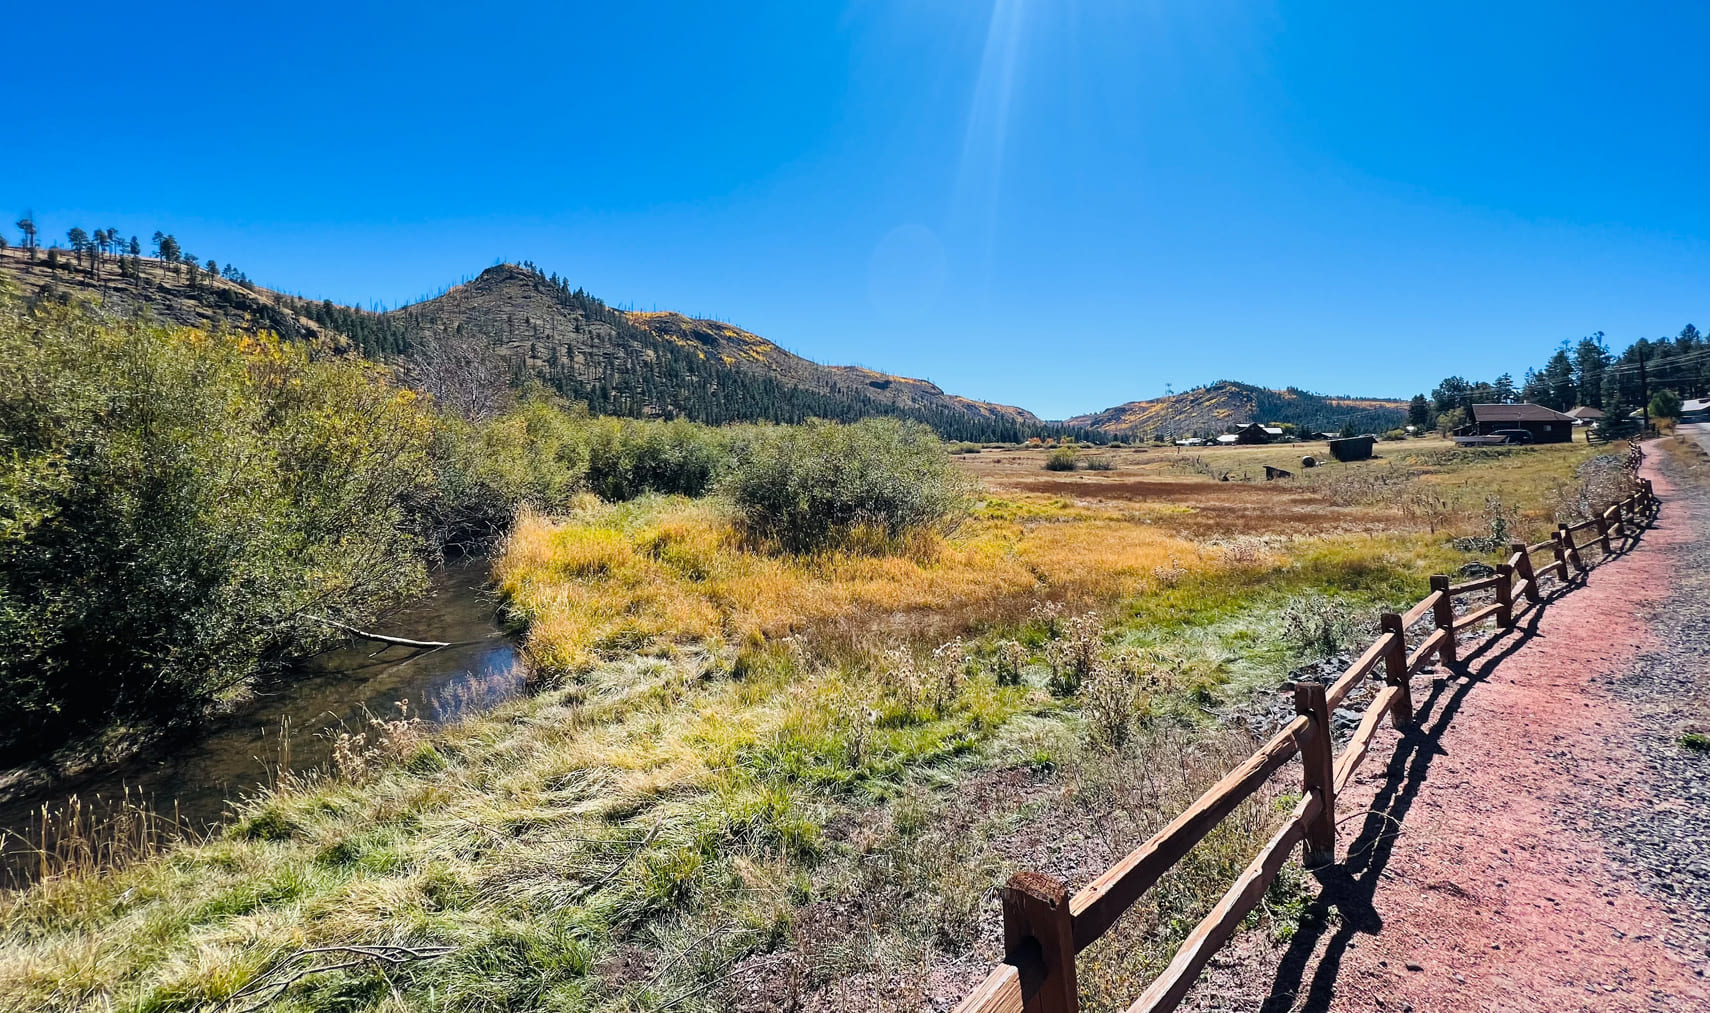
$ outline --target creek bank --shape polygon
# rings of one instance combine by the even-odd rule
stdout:
[[[0,776],[0,856],[13,856],[40,823],[42,806],[59,810],[73,797],[102,809],[130,798],[199,831],[223,821],[230,802],[287,772],[299,773],[325,766],[331,758],[332,740],[339,730],[365,731],[372,717],[391,718],[403,700],[410,715],[437,726],[511,698],[525,689],[527,671],[519,649],[500,624],[489,584],[490,564],[485,558],[450,564],[435,572],[427,592],[376,625],[394,635],[448,641],[452,646],[426,650],[355,640],[309,659],[279,677],[259,685],[198,728],[128,737],[122,748],[91,744]]]

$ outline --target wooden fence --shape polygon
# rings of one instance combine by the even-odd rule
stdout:
[[[1335,862],[1336,800],[1366,755],[1379,723],[1387,716],[1399,729],[1414,719],[1409,678],[1437,658],[1449,666],[1456,662],[1459,635],[1486,621],[1505,629],[1542,600],[1541,579],[1551,575],[1564,586],[1589,568],[1582,553],[1596,549],[1602,560],[1629,549],[1659,507],[1650,482],[1636,475],[1644,453],[1634,443],[1625,462],[1638,491],[1586,522],[1558,528],[1549,539],[1532,545],[1517,543],[1494,575],[1454,584],[1447,576],[1431,577],[1429,595],[1402,614],[1382,614],[1379,637],[1333,684],[1295,683],[1295,718],[1163,829],[1071,897],[1064,882],[1034,871],[1016,872],[1001,891],[1005,957],[957,1007],[957,1013],[1073,1013],[1077,1008],[1076,955],[1106,933],[1135,902],[1229,814],[1297,754],[1301,759],[1303,798],[1226,893],[1181,945],[1171,963],[1129,1007],[1129,1013],[1161,1013],[1174,1009],[1191,988],[1209,959],[1233,934],[1264,893],[1296,844],[1302,844],[1309,867]],[[1329,714],[1381,665],[1383,683],[1339,757],[1335,756]],[[1493,601],[1457,614],[1455,600],[1489,591]],[[1409,631],[1418,625],[1429,631],[1410,645]]]

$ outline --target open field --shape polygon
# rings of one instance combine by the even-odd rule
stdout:
[[[546,685],[538,694],[434,735],[403,719],[351,730],[332,770],[284,783],[240,804],[227,832],[112,871],[74,867],[0,901],[0,1009],[195,1009],[308,966],[329,966],[281,989],[276,1009],[864,1009],[959,995],[991,962],[997,942],[992,891],[1015,861],[1081,882],[1166,820],[1252,745],[1244,720],[1290,672],[1360,640],[1373,607],[1417,599],[1428,574],[1499,556],[1491,529],[1529,540],[1595,488],[1597,451],[1583,445],[1467,451],[1424,440],[1378,446],[1383,460],[1323,467],[1274,484],[1240,480],[1268,463],[1298,470],[1299,448],[1082,451],[1111,459],[1114,471],[1045,472],[1043,450],[987,450],[958,460],[983,486],[957,526],[804,557],[754,549],[721,499],[648,496],[620,505],[585,498],[560,516],[525,515],[496,563],[497,576]],[[1082,985],[1094,1009],[1117,1008],[1227,883],[1288,800],[1264,797],[1211,838],[1087,960]],[[1300,904],[1286,874],[1259,926],[1286,936]],[[383,944],[415,948],[395,961],[308,949]],[[267,994],[253,991],[226,1008],[243,1010]]]

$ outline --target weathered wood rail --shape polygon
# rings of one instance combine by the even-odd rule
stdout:
[[[1553,575],[1564,589],[1588,569],[1581,550],[1599,549],[1599,562],[1629,549],[1660,506],[1649,481],[1636,475],[1644,454],[1635,442],[1625,462],[1637,491],[1588,521],[1558,528],[1546,542],[1515,544],[1494,575],[1452,584],[1447,576],[1432,577],[1430,594],[1404,613],[1381,615],[1381,635],[1329,686],[1307,681],[1294,686],[1296,717],[1161,830],[1072,896],[1063,882],[1038,872],[1016,872],[1001,891],[1005,957],[957,1007],[955,1013],[1073,1013],[1077,1008],[1076,956],[1110,930],[1134,903],[1222,821],[1297,755],[1301,758],[1302,799],[1215,906],[1182,943],[1170,964],[1129,1007],[1129,1013],[1164,1013],[1177,1007],[1205,966],[1256,905],[1298,843],[1309,867],[1335,862],[1336,801],[1366,755],[1385,715],[1399,728],[1414,720],[1409,679],[1435,659],[1455,664],[1459,634],[1487,621],[1510,628],[1521,614],[1542,604],[1541,578]],[[1338,759],[1334,754],[1330,713],[1382,665],[1382,683]],[[1456,613],[1456,601],[1490,592],[1494,601]],[[1428,620],[1430,630],[1409,649],[1408,630]]]

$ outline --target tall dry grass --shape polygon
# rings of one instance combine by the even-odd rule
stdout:
[[[32,813],[26,826],[0,832],[0,873],[7,888],[20,889],[39,881],[93,876],[158,856],[179,843],[203,840],[204,830],[189,823],[175,810],[161,813],[149,801],[128,791],[116,799],[70,797],[63,805],[44,804]]]
[[[915,619],[939,636],[1015,618],[1037,597],[1100,603],[1141,592],[1164,573],[1208,572],[1231,565],[1229,554],[1169,534],[1155,526],[1127,523],[1106,514],[1040,511],[1045,520],[1010,508],[978,511],[952,535],[921,533],[873,551],[837,550],[806,555],[753,552],[716,501],[655,497],[620,505],[588,504],[562,519],[530,514],[520,518],[495,567],[510,608],[527,624],[529,648],[537,663],[561,671],[586,670],[603,657],[708,639],[738,644],[753,637],[776,638],[822,626],[867,629],[906,627]],[[1272,561],[1264,554],[1239,561],[1251,565]]]

